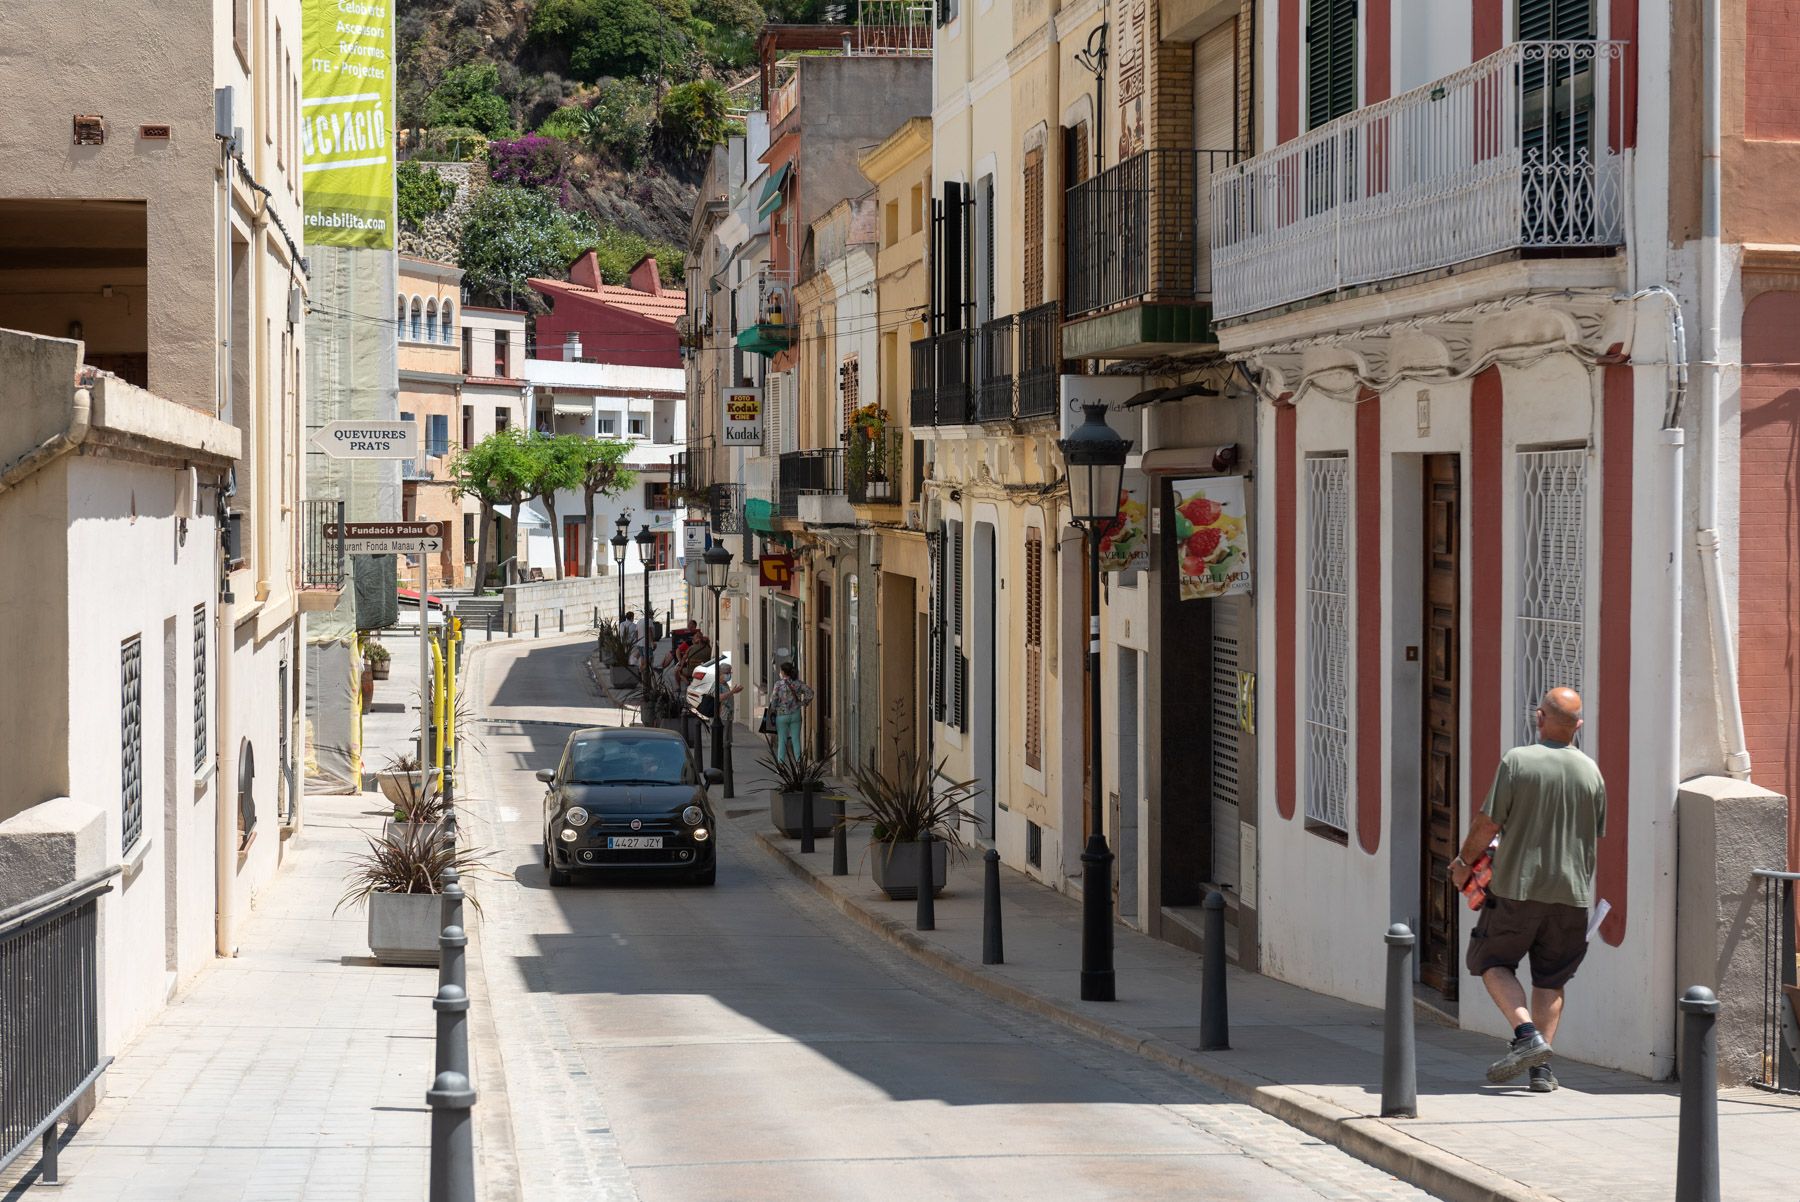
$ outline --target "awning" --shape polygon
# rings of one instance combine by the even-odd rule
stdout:
[[[748,498],[744,504],[745,523],[753,531],[764,534],[774,534],[776,530],[774,523],[776,515],[776,507],[773,501],[759,498]]]
[[[1231,472],[1238,466],[1238,448],[1236,444],[1208,446],[1160,448],[1142,453],[1139,469],[1147,475],[1207,476]]]
[[[1191,381],[1173,387],[1150,389],[1136,394],[1124,403],[1123,408],[1134,408],[1153,403],[1158,403],[1196,397],[1218,397],[1221,393],[1203,381]]]
[[[558,396],[554,401],[552,406],[556,414],[587,415],[593,411],[594,403],[592,398],[566,398]]]
[[[759,198],[757,212],[759,217],[766,217],[781,204],[781,188],[791,172],[791,163],[783,163],[768,179]]]

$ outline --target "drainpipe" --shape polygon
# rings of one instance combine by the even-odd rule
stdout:
[[[1703,125],[1700,308],[1700,431],[1699,466],[1703,476],[1698,493],[1697,541],[1703,585],[1711,621],[1716,693],[1722,713],[1725,770],[1733,779],[1749,779],[1750,768],[1738,682],[1737,649],[1722,578],[1721,539],[1718,524],[1721,431],[1720,334],[1723,282],[1721,242],[1721,33],[1720,0],[1705,0],[1703,36]]]
[[[72,390],[68,424],[66,429],[51,436],[0,470],[0,493],[4,493],[57,459],[78,449],[85,440],[90,430],[92,396],[90,387],[80,386]]]

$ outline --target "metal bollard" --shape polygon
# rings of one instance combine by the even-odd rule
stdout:
[[[1688,989],[1678,1003],[1682,1024],[1679,1073],[1681,1082],[1675,1202],[1720,1202],[1716,1040],[1716,1023],[1720,1005],[1712,990],[1696,985]]]
[[[592,616],[592,628],[597,630],[599,626],[598,606],[597,605],[593,607]]]
[[[540,615],[534,613],[533,618],[533,639],[540,637]]]
[[[447,926],[440,933],[440,984],[432,1003],[437,1015],[435,1059],[435,1073],[457,1072],[466,1076],[470,1072],[467,1027],[468,997],[463,983],[466,934],[461,927]]]
[[[815,850],[814,819],[815,813],[814,800],[814,790],[810,781],[802,792],[800,850],[802,854],[812,854]]]
[[[45,1186],[54,1186],[63,1184],[59,1177],[58,1157],[59,1153],[58,1132],[59,1116],[50,1122],[42,1137],[38,1184]]]
[[[440,927],[445,928],[453,927],[463,930],[463,903],[466,895],[460,884],[460,873],[454,868],[446,868],[440,876],[440,894],[442,899]],[[444,972],[444,956],[440,955],[440,983],[453,982],[461,986],[465,984],[461,971],[459,952],[458,975],[448,977]],[[454,810],[446,810],[444,822],[446,837],[454,839]]]
[[[486,619],[486,641],[491,642],[494,631],[494,623],[495,615],[493,612],[489,612]]]
[[[476,1094],[466,1073],[450,1071],[437,1074],[425,1097],[432,1114],[428,1202],[471,1202],[475,1201],[472,1114]]]
[[[508,612],[506,626],[506,631],[509,638],[515,637],[516,631],[516,615]]]
[[[834,799],[833,853],[832,876],[844,876],[848,874],[847,855],[846,798],[840,792]]]
[[[1411,959],[1416,941],[1414,933],[1403,923],[1396,923],[1388,928],[1385,936],[1388,952],[1385,1009],[1381,1117],[1418,1117]]]
[[[565,612],[564,608],[559,607],[558,615],[559,621],[559,634],[566,633],[565,622]]]
[[[997,849],[989,848],[984,855],[984,899],[982,964],[995,965],[1004,963],[1000,890],[1000,855]]]
[[[916,929],[920,931],[935,930],[935,915],[933,857],[934,843],[932,832],[928,829],[922,833],[917,845],[919,860],[917,895]]]
[[[1229,1031],[1225,942],[1225,898],[1217,890],[1208,892],[1203,904],[1205,921],[1200,1026],[1200,1051],[1229,1050]]]

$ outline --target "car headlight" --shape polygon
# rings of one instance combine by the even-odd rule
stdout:
[[[708,840],[710,833],[707,828],[699,827],[693,833],[693,837],[696,842],[704,842]]]
[[[704,811],[698,805],[689,805],[682,813],[683,822],[690,826],[698,826],[704,818]]]
[[[589,820],[589,815],[585,808],[578,806],[571,806],[565,812],[563,816],[566,823],[571,826],[578,827],[585,826]]]
[[[575,831],[566,827],[559,832],[560,839],[565,842],[574,842],[578,837]]]

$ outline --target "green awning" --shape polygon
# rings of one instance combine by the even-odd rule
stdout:
[[[772,357],[789,348],[794,342],[793,327],[778,323],[759,323],[740,331],[735,342],[739,349],[768,357]]]
[[[781,204],[781,188],[791,172],[791,164],[783,163],[767,180],[758,202],[757,211],[759,217],[766,217],[775,209]]]
[[[746,524],[752,531],[763,534],[775,534],[776,505],[771,500],[757,498],[749,498],[745,500],[744,512]]]

